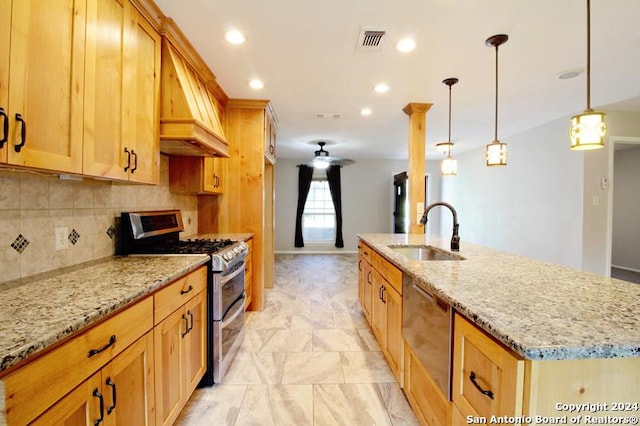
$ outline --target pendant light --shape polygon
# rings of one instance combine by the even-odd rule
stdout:
[[[505,143],[501,143],[498,139],[497,133],[498,127],[498,47],[508,40],[508,35],[503,34],[500,34],[489,37],[486,41],[487,46],[495,47],[495,102],[494,141],[486,146],[486,166],[503,166],[507,164],[507,147]]]
[[[587,106],[584,112],[576,115],[571,118],[570,136],[571,146],[571,150],[588,150],[602,148],[604,147],[604,137],[606,133],[605,114],[601,112],[597,112],[591,109],[590,102],[590,0],[586,0],[587,12],[587,53],[586,76],[586,100]]]
[[[442,81],[449,87],[449,109],[448,114],[449,118],[448,125],[448,142],[443,142],[436,145],[438,148],[442,147],[446,147],[447,158],[444,159],[441,164],[441,171],[443,176],[452,176],[457,174],[457,160],[451,157],[451,148],[453,147],[453,143],[451,141],[451,86],[455,84],[459,81],[457,78],[449,78]]]

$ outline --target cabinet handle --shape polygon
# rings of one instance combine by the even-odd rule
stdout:
[[[191,321],[191,325],[188,329],[187,331],[189,332],[193,329],[194,323],[194,318],[193,313],[189,310],[188,309],[187,313],[190,317]]]
[[[21,114],[16,112],[15,117],[16,121],[20,122],[21,124],[21,140],[20,144],[14,146],[16,152],[20,152],[23,146],[25,145],[26,141],[26,123]]]
[[[220,187],[220,179],[216,174],[215,178],[216,184],[215,182],[215,187],[218,188]]]
[[[88,355],[89,358],[104,351],[116,343],[116,336],[112,335],[109,340],[109,341],[106,345],[99,349],[93,349],[89,350]]]
[[[182,314],[182,319],[184,319],[186,324],[185,328],[185,332],[183,333],[181,333],[183,339],[188,333],[189,335],[189,321],[186,315],[184,314]]]
[[[193,286],[191,285],[185,290],[181,290],[180,293],[182,295],[186,294],[192,291],[193,290]]]
[[[131,163],[131,152],[125,146],[124,151],[127,155],[127,164],[124,168],[125,173],[126,172],[129,170]]]
[[[106,410],[108,415],[110,415],[112,411],[116,408],[116,386],[114,382],[112,381],[110,377],[106,380],[107,387],[108,386],[112,388],[112,405],[108,407],[107,408]]]
[[[386,291],[386,287],[383,286],[382,288],[381,295],[381,299],[384,304],[386,304],[387,301],[386,300],[384,296]]]
[[[367,276],[367,282],[368,284],[372,284],[371,277],[371,271],[368,271]]]
[[[133,155],[134,161],[134,165],[131,171],[132,174],[137,170],[138,166],[138,157],[137,152],[136,154],[134,150],[131,150],[131,154]]]
[[[488,397],[493,400],[494,399],[494,395],[492,391],[490,390],[485,390],[477,383],[475,374],[472,370],[469,377],[469,378],[473,384],[482,394],[487,396]]]
[[[98,426],[104,419],[104,401],[103,397],[100,393],[96,387],[93,392],[93,396],[98,398],[99,400],[100,413],[100,417],[93,422],[94,426]]]
[[[362,271],[362,266],[361,268],[362,262],[363,261],[359,260],[358,265],[358,270],[361,271]]]
[[[3,118],[3,135],[1,140],[0,138],[0,147],[1,149],[6,141],[7,143],[8,137],[8,117],[6,113],[3,108],[0,107],[0,114]]]

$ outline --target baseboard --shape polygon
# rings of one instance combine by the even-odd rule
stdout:
[[[358,251],[348,250],[339,250],[341,251],[335,250],[284,250],[282,251],[275,251],[275,254],[298,254],[302,255],[309,254],[318,254],[331,255],[352,254],[358,254]]]
[[[611,265],[612,268],[615,268],[627,271],[638,273],[640,273],[640,270],[638,269],[631,268],[617,265]]]

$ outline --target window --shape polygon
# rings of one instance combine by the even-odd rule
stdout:
[[[310,188],[303,213],[302,224],[303,237],[305,241],[314,242],[332,242],[335,238],[335,226],[336,226],[334,205],[331,196],[327,180],[312,180]]]

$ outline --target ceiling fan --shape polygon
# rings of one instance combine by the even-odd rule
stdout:
[[[355,163],[354,160],[330,156],[329,152],[323,148],[328,143],[321,141],[316,143],[319,145],[320,149],[315,151],[315,156],[307,165],[320,169],[325,169],[332,165],[342,166],[349,165]]]

